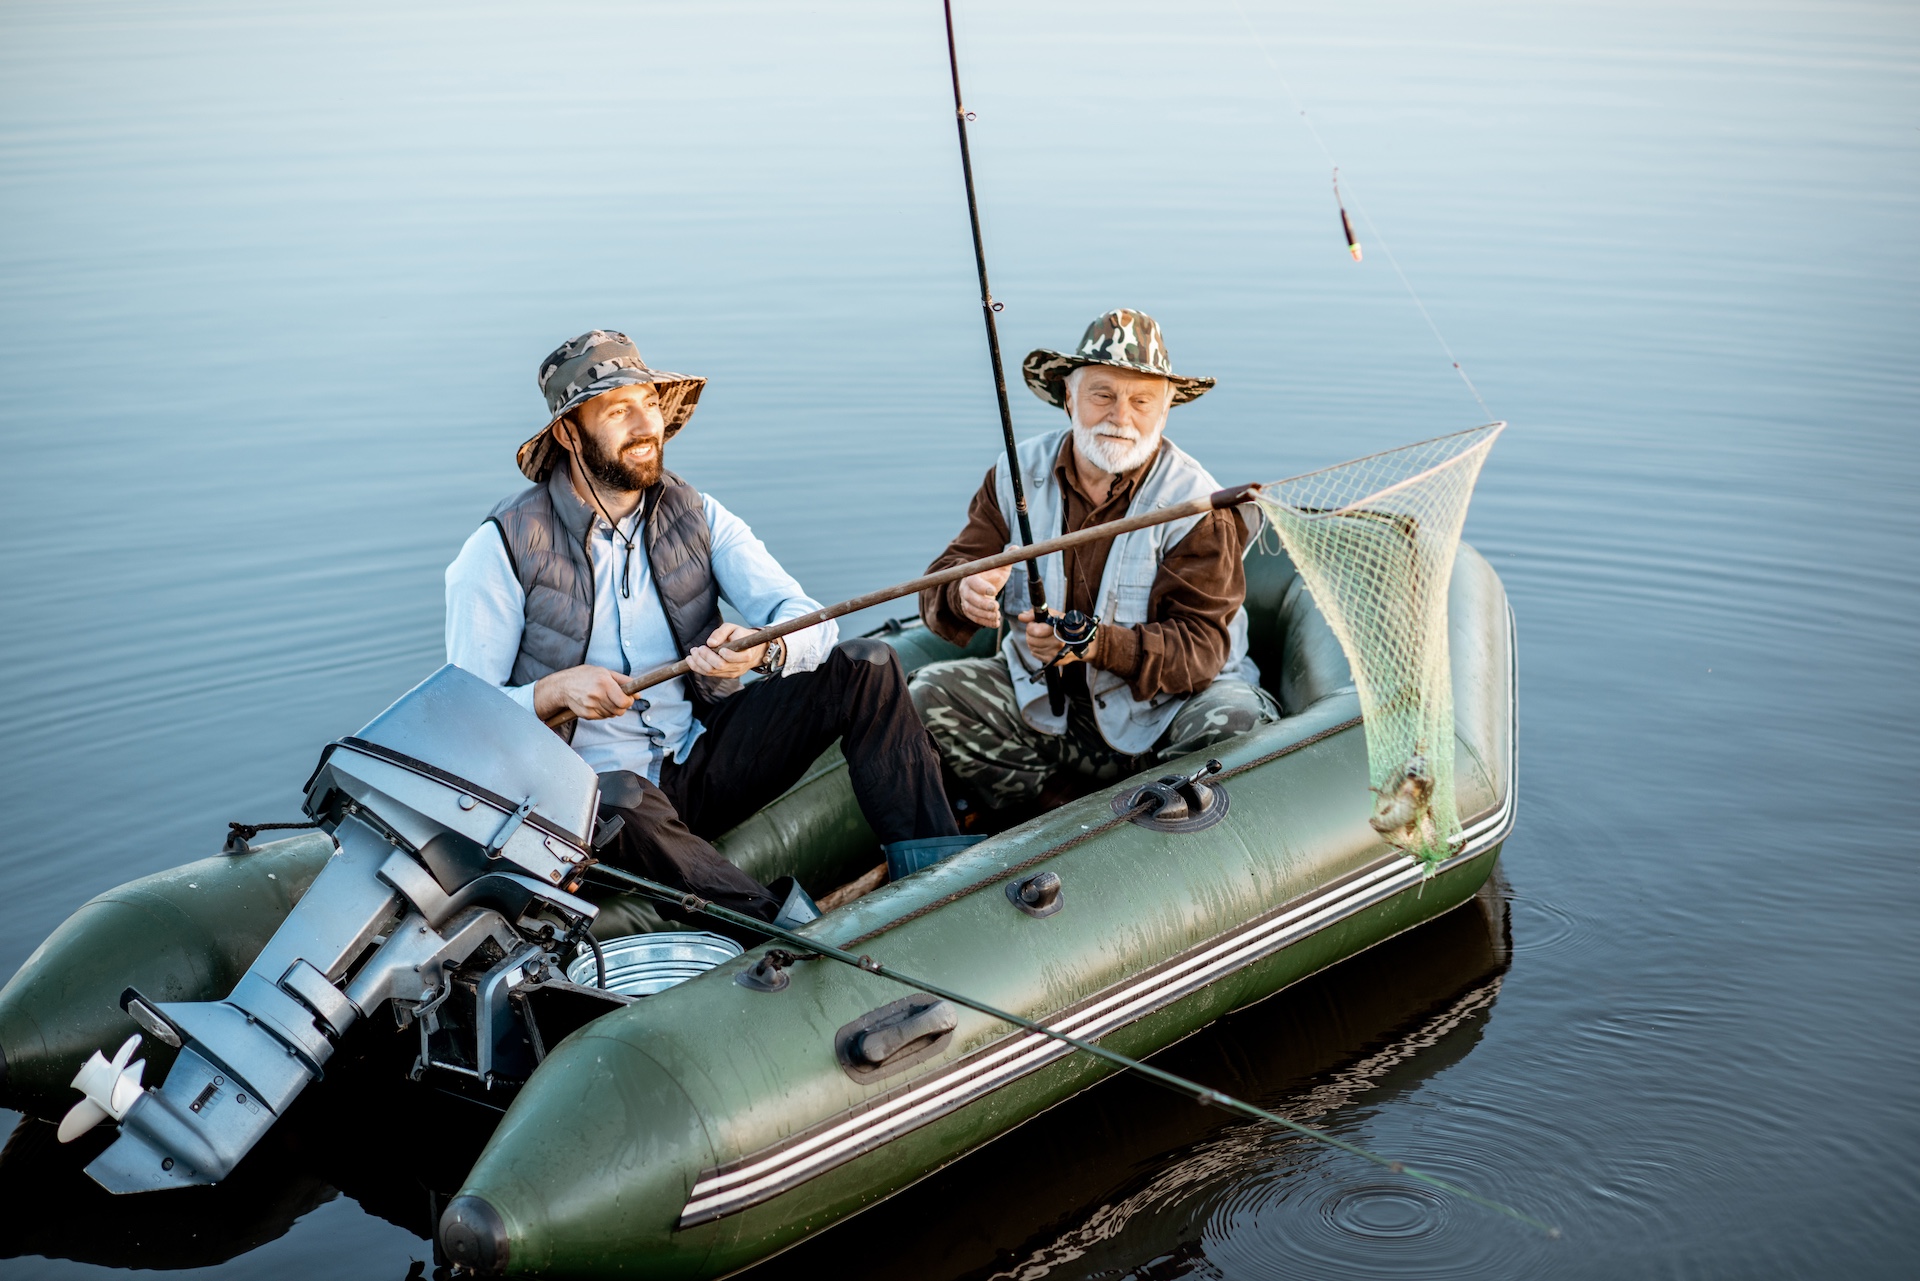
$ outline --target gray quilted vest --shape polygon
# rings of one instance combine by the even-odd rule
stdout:
[[[519,686],[584,662],[592,624],[594,584],[587,542],[598,514],[574,492],[566,459],[556,464],[548,479],[499,504],[487,518],[499,528],[512,568],[525,593],[523,633],[509,682]],[[721,623],[718,586],[712,571],[709,530],[700,493],[671,471],[664,472],[642,535],[654,585],[677,646],[683,654],[702,644]],[[738,679],[716,680],[688,674],[695,715],[703,718],[714,704],[739,690]],[[561,732],[570,740],[573,721]]]

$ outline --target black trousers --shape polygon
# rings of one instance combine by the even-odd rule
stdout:
[[[882,843],[958,834],[942,784],[937,753],[909,698],[904,670],[893,648],[877,640],[843,641],[816,670],[752,682],[712,709],[685,762],[664,764],[658,786],[629,771],[601,775],[601,812],[621,815],[624,825],[600,856],[618,866],[763,920],[771,920],[782,905],[772,892],[722,857],[708,842],[750,816],[792,786],[824,749],[839,739],[861,810]],[[663,915],[682,917],[678,909],[664,909]]]

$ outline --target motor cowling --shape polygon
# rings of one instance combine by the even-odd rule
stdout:
[[[306,787],[306,809],[333,836],[337,851],[228,996],[219,1002],[156,1003],[128,992],[142,1025],[181,1049],[163,1085],[143,1087],[132,1068],[116,1067],[118,1086],[95,1067],[66,1139],[111,1116],[122,1134],[87,1170],[107,1190],[122,1193],[219,1182],[258,1141],[322,1068],[349,1027],[387,1002],[428,1019],[452,989],[453,971],[476,956],[487,967],[480,981],[478,1075],[487,1080],[494,1035],[487,1022],[504,1017],[505,993],[547,964],[556,919],[564,930],[586,925],[596,909],[569,891],[588,862],[598,781],[586,763],[519,704],[491,685],[449,664],[410,691],[361,730],[328,746]],[[115,1092],[102,1107],[101,1082]],[[424,1022],[422,1065],[430,1058]]]

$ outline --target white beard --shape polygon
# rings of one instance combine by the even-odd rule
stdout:
[[[1076,418],[1072,422],[1072,432],[1076,449],[1085,460],[1097,468],[1111,474],[1121,474],[1135,469],[1152,457],[1159,444],[1162,431],[1156,430],[1144,436],[1129,428],[1122,428],[1108,422],[1095,427],[1084,426]]]

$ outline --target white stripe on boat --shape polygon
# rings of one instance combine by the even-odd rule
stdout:
[[[747,1209],[901,1136],[1076,1051],[1046,1035],[1023,1030],[942,1069],[938,1069],[774,1145],[704,1173],[696,1182],[677,1225],[683,1229]],[[1154,967],[1055,1016],[1049,1026],[1079,1039],[1095,1041],[1120,1027],[1163,1008],[1318,931],[1415,886],[1423,880],[1420,862],[1403,854],[1347,876],[1310,897]],[[1510,721],[1505,792],[1498,807],[1464,827],[1462,851],[1438,866],[1435,873],[1451,870],[1497,846],[1510,833],[1515,812],[1517,729]],[[1512,614],[1509,608],[1509,657],[1515,661]]]

